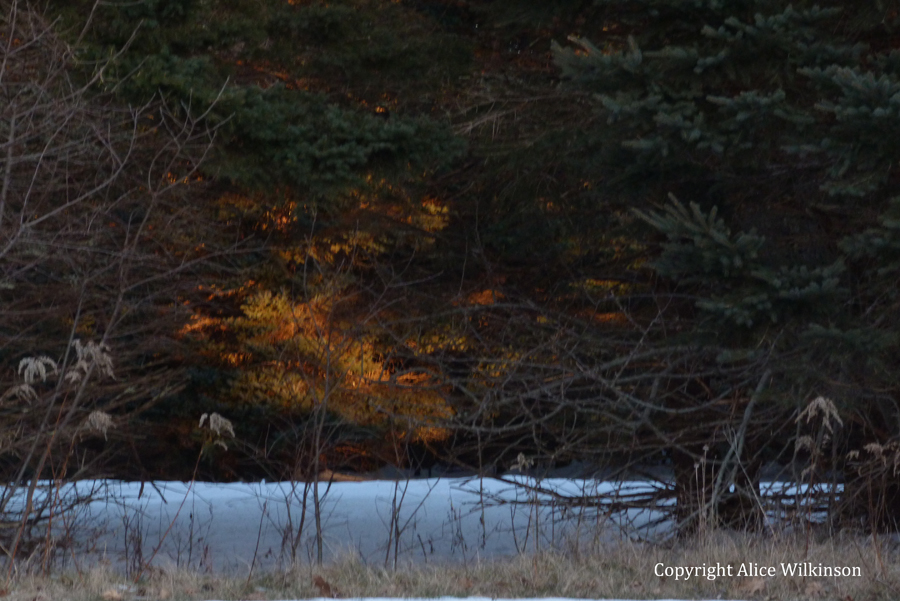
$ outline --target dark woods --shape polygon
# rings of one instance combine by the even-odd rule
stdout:
[[[2,2],[3,102],[0,123],[0,353],[4,366],[0,463],[9,482],[105,476],[133,479],[290,479],[314,481],[340,471],[374,471],[390,465],[423,476],[455,468],[499,475],[513,469],[538,476],[575,464],[583,476],[660,479],[667,488],[622,502],[647,505],[676,499],[674,512],[685,533],[709,526],[759,528],[766,512],[758,483],[773,478],[844,491],[815,500],[835,524],[893,528],[900,509],[898,414],[898,202],[895,196],[900,128],[900,15],[888,5],[765,1],[685,2],[278,0],[149,0],[118,5],[51,1],[46,12],[9,0]]]

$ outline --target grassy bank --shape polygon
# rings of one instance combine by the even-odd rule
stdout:
[[[499,598],[558,596],[583,598],[680,599],[796,599],[885,600],[900,598],[900,554],[894,545],[864,537],[821,538],[777,538],[717,532],[700,540],[682,541],[665,546],[625,542],[603,548],[592,553],[551,553],[500,560],[452,564],[402,565],[393,570],[365,563],[351,556],[321,567],[305,565],[278,572],[224,575],[179,569],[148,569],[137,582],[100,565],[84,571],[45,575],[13,575],[6,587],[6,599],[35,601],[60,599],[120,601],[130,600],[223,599],[255,600],[379,596],[394,597],[481,596]],[[732,575],[711,580],[693,573],[690,578],[655,575],[669,569],[705,566],[731,567]],[[814,573],[819,565],[858,568],[860,576],[825,576]],[[811,575],[783,576],[781,564],[806,563],[814,568]],[[772,566],[778,574],[769,577],[755,572]]]

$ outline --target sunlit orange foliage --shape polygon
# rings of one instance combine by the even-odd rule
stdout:
[[[504,295],[499,291],[492,289],[486,289],[469,294],[466,298],[466,304],[472,306],[479,306],[492,305],[497,301],[503,299]]]
[[[448,435],[439,423],[451,415],[433,375],[423,371],[394,374],[379,358],[374,332],[359,327],[352,310],[352,295],[339,287],[323,290],[304,301],[296,301],[283,292],[259,291],[250,295],[242,305],[242,315],[234,318],[197,317],[183,332],[203,337],[216,332],[226,332],[236,339],[237,345],[208,341],[208,349],[225,365],[240,370],[230,392],[235,402],[268,403],[288,409],[312,410],[323,409],[336,414],[354,424],[374,426],[397,422],[406,425],[412,440],[435,440]]]
[[[578,313],[578,316],[597,323],[612,324],[624,324],[628,322],[628,319],[624,312],[599,312],[592,310],[585,310]]]

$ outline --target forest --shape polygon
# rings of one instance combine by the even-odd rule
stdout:
[[[840,483],[844,494],[822,498],[831,521],[891,530],[900,516],[900,88],[900,7],[895,1],[667,0],[50,0],[41,8],[20,0],[0,0],[0,472],[6,485],[0,504],[40,481],[115,478],[130,480],[310,480],[338,471],[465,469],[480,473],[533,472],[574,464],[610,479],[642,477],[663,469],[680,527],[689,532],[702,520],[751,529],[764,521],[757,488],[764,471],[792,483]],[[661,504],[658,494],[632,503]]]

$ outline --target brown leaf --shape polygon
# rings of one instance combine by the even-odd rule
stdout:
[[[323,597],[334,598],[339,598],[343,596],[340,591],[327,582],[322,576],[316,575],[313,579],[313,583]]]

